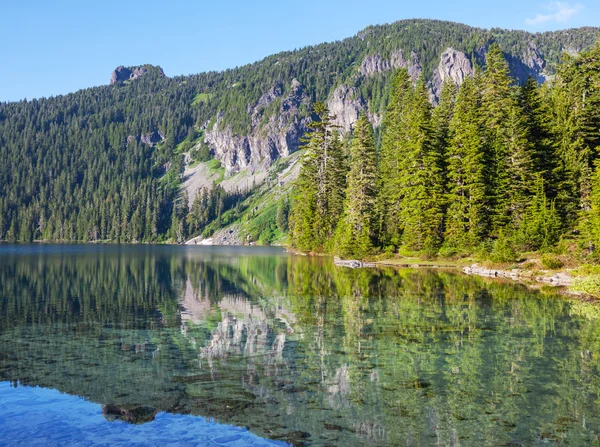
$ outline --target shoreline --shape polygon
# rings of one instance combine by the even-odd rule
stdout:
[[[577,281],[586,277],[574,277],[569,272],[575,269],[536,270],[517,268],[510,269],[504,268],[487,267],[469,260],[447,260],[442,259],[429,261],[417,258],[392,258],[370,262],[364,262],[357,260],[345,260],[334,256],[334,262],[336,266],[351,268],[369,268],[392,267],[399,269],[415,268],[420,269],[439,269],[456,271],[466,275],[474,275],[479,277],[520,283],[531,289],[538,289],[545,286],[551,287],[575,300],[582,301],[595,301],[600,302],[600,297],[571,289]]]
[[[335,266],[350,268],[370,268],[391,267],[398,268],[443,269],[456,271],[466,275],[474,275],[489,279],[509,280],[520,283],[530,288],[536,289],[545,286],[554,287],[574,299],[587,301],[591,300],[600,302],[600,295],[574,290],[573,286],[577,283],[591,278],[595,275],[580,275],[574,276],[569,273],[585,264],[578,264],[573,268],[547,269],[517,268],[497,267],[487,261],[477,262],[473,259],[469,258],[455,260],[442,258],[430,260],[414,257],[398,257],[369,261],[363,261],[352,259],[343,259],[332,255]],[[13,244],[18,245],[35,244],[44,245],[49,244],[66,245],[131,245],[135,246],[154,245],[158,246],[235,247],[261,247],[260,245],[246,244],[230,244],[224,245],[202,244],[181,244],[166,242],[136,242],[124,243],[109,241],[56,241],[36,240],[31,242],[18,242],[0,241],[0,244]],[[304,253],[282,245],[266,245],[265,247],[279,247],[289,253],[304,256],[332,256],[328,254],[316,253]]]

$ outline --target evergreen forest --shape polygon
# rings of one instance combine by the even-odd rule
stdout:
[[[575,57],[565,55],[552,82],[541,85],[531,78],[522,85],[515,84],[499,45],[493,44],[486,56],[486,65],[457,89],[452,82],[445,82],[438,106],[432,106],[423,79],[413,83],[404,68],[394,74],[383,124],[380,149],[376,146],[371,125],[365,113],[359,117],[348,144],[341,143],[329,112],[321,102],[314,105],[318,117],[306,138],[306,150],[290,213],[291,242],[298,250],[362,258],[379,253],[449,257],[483,253],[485,258],[497,262],[514,262],[522,252],[576,249],[583,257],[596,257],[600,241],[600,166],[598,156],[600,145],[600,42]]]
[[[493,245],[505,252],[552,247],[575,231],[582,246],[592,253],[600,233],[599,194],[595,164],[597,142],[598,46],[591,49],[599,29],[590,27],[536,34],[498,29],[486,30],[456,23],[428,20],[404,20],[390,24],[369,27],[350,38],[272,55],[255,63],[228,70],[167,78],[160,67],[146,65],[147,73],[138,79],[85,89],[67,95],[0,104],[0,241],[35,241],[180,243],[199,235],[207,236],[235,222],[245,213],[253,219],[252,231],[243,239],[261,243],[288,243],[301,250],[362,257],[384,252],[459,253]],[[312,123],[305,144],[303,170],[291,193],[270,181],[244,189],[226,190],[217,181],[190,200],[182,187],[186,168],[203,161],[219,169],[220,161],[203,137],[216,126],[229,129],[235,135],[247,135],[255,118],[248,113],[270,89],[288,90],[294,79],[301,83],[315,111],[300,107],[298,113]],[[372,129],[366,114],[360,118],[349,135],[333,126],[325,102],[342,83],[355,90],[372,116],[383,116],[383,124]],[[459,88],[447,83],[435,107],[430,101],[430,83],[442,52],[449,47],[465,53],[477,73]],[[396,52],[417,56],[422,78],[415,85],[405,71],[382,70],[367,76],[361,75],[361,63],[369,56],[386,61]],[[280,100],[260,111],[260,125],[279,112]],[[263,211],[259,191],[274,190],[272,206]]]

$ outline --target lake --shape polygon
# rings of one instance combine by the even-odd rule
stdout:
[[[0,446],[30,445],[344,446],[463,446],[600,445],[600,311],[593,305],[566,299],[552,290],[533,291],[521,285],[473,277],[442,270],[350,269],[333,265],[332,258],[289,255],[280,248],[83,245],[0,245]]]

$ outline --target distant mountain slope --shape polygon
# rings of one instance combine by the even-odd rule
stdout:
[[[0,239],[17,240],[47,239],[80,240],[161,241],[174,236],[177,217],[186,210],[177,199],[185,165],[183,153],[189,161],[219,159],[225,172],[216,178],[228,178],[237,173],[248,176],[245,182],[228,182],[232,185],[252,185],[268,177],[266,171],[278,159],[296,151],[308,123],[312,101],[326,100],[344,131],[350,129],[360,110],[366,110],[376,126],[385,108],[391,69],[406,66],[414,78],[422,76],[428,81],[433,101],[443,80],[449,77],[458,83],[472,72],[474,65],[481,64],[488,46],[496,40],[504,51],[516,79],[522,81],[530,75],[540,81],[550,77],[563,52],[573,53],[591,45],[597,39],[599,29],[590,27],[554,32],[532,34],[523,31],[485,30],[455,23],[426,20],[404,20],[393,24],[369,27],[351,38],[274,55],[252,64],[230,70],[167,78],[158,66],[120,67],[109,85],[51,98],[0,104]],[[188,184],[206,184],[202,180]]]

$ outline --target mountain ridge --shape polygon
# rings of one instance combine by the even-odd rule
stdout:
[[[286,170],[283,161],[296,152],[311,116],[311,103],[325,100],[339,119],[338,123],[347,134],[360,111],[366,111],[372,123],[378,126],[386,108],[392,70],[403,65],[416,76],[423,74],[433,98],[444,76],[458,83],[477,65],[482,65],[486,50],[493,41],[500,45],[516,79],[534,75],[538,80],[550,77],[563,52],[574,53],[590,46],[597,38],[599,28],[587,27],[541,33],[476,28],[452,22],[424,20],[405,20],[386,25],[371,26],[346,39],[282,52],[237,68],[168,78],[158,66],[133,80],[80,90],[66,95],[25,101],[0,103],[0,154],[3,168],[0,173],[0,240],[81,240],[160,241],[176,239],[174,221],[182,221],[196,191],[182,189],[198,162],[211,165],[197,171],[211,178],[193,180],[189,185],[209,185],[215,180],[231,190],[260,188],[264,182],[277,182],[277,169]],[[188,208],[182,199],[187,193]]]

